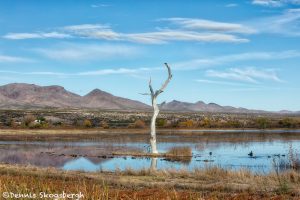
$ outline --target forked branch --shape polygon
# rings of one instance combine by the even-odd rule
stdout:
[[[155,91],[155,94],[151,84],[151,77],[149,83],[149,87],[151,94],[152,98],[156,98],[159,94],[163,92],[169,83],[172,77],[172,74],[171,69],[167,63],[164,63],[168,70],[168,77],[160,89]]]

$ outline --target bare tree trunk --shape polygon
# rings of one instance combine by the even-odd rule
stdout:
[[[150,92],[152,103],[153,111],[153,115],[151,121],[151,125],[150,129],[151,129],[150,135],[150,139],[151,151],[153,154],[158,154],[158,152],[156,142],[156,119],[159,113],[159,108],[157,104],[157,100],[156,100],[159,94],[162,93],[167,86],[170,81],[172,77],[171,69],[170,68],[166,62],[165,65],[167,67],[168,71],[168,77],[167,79],[160,89],[154,92],[154,91],[151,84],[151,80],[150,78],[149,85]]]
[[[152,153],[156,154],[158,153],[156,143],[156,119],[159,113],[159,109],[157,104],[156,102],[156,98],[154,98],[153,100],[152,98],[153,114],[151,121],[150,143],[151,147]]]

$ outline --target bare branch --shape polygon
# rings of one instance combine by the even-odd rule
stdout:
[[[154,90],[153,90],[151,82],[151,78],[150,77],[149,83],[149,87],[151,94],[152,98],[154,95]]]
[[[172,77],[171,69],[167,63],[164,63],[168,70],[168,77],[166,81],[164,83],[160,89],[155,92],[155,96],[157,96],[164,91],[165,87],[166,88]]]

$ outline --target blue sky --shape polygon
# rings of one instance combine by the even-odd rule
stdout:
[[[300,47],[300,0],[256,0],[234,1],[203,0],[199,1],[154,0],[82,1],[61,0],[35,1],[31,0],[21,1],[0,1],[0,85],[14,82],[31,83],[42,85],[60,85],[73,92],[84,95],[96,87],[116,95],[150,103],[149,98],[138,93],[148,92],[148,81],[151,76],[155,88],[160,87],[167,75],[163,63],[167,61],[173,70],[174,77],[166,91],[159,97],[159,101],[170,101],[174,99],[189,102],[203,101],[240,107],[269,110],[300,110]]]

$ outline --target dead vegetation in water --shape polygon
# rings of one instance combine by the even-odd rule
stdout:
[[[162,158],[165,160],[173,162],[179,162],[188,163],[191,161],[192,157],[192,149],[189,147],[172,147],[165,153],[152,154],[154,153],[136,152],[138,151],[133,152],[129,151],[130,152],[113,152],[112,155],[115,156],[131,156],[135,158],[136,157],[156,158]]]
[[[283,158],[278,155],[278,159],[273,158],[273,165],[276,171],[280,171],[291,170],[300,171],[300,155],[297,150],[292,147],[290,144],[289,151],[286,158]]]
[[[167,151],[165,160],[173,162],[178,162],[187,163],[187,164],[191,162],[192,156],[192,151],[191,147],[172,147]]]
[[[173,147],[169,149],[166,154],[172,156],[177,156],[181,157],[179,156],[191,157],[192,155],[192,151],[191,147]]]

